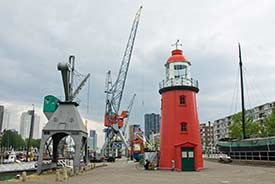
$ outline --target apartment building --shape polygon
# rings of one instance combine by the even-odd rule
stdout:
[[[266,103],[255,107],[251,109],[247,109],[246,111],[246,115],[251,118],[252,118],[253,121],[261,123],[264,123],[264,119],[270,115],[274,110],[275,112],[275,100],[274,102]],[[214,145],[216,145],[217,141],[223,138],[228,138],[229,136],[229,126],[230,126],[232,122],[232,117],[236,114],[231,114],[233,115],[226,116],[226,117],[215,120],[213,124],[214,138]]]
[[[200,126],[200,130],[202,147],[203,151],[204,151],[208,150],[214,146],[214,132],[213,123],[212,125],[209,121],[208,123],[201,123]]]

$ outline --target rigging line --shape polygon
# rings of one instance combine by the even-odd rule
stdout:
[[[80,76],[80,73],[76,71],[73,71],[73,74],[76,76]]]
[[[80,77],[76,78],[76,79],[78,83],[78,85],[82,82],[83,78],[84,77],[81,78]]]
[[[229,114],[231,114],[233,106],[234,98],[235,98],[236,86],[236,82],[238,81],[235,80],[233,94],[231,100],[230,109]]]
[[[73,81],[74,85],[77,85],[74,83],[77,83],[78,82],[76,78],[78,77],[74,75],[74,77]]]
[[[254,95],[253,99],[256,99],[254,101],[254,105],[255,105],[260,102],[259,98],[257,98],[257,96],[261,96],[260,92],[257,90],[258,89],[254,87],[253,82],[252,83],[248,80],[247,84],[250,85],[247,87],[250,87],[252,92],[254,92],[251,94],[255,94]],[[247,70],[244,71],[247,73]],[[252,81],[254,81],[253,79]]]
[[[240,94],[239,89],[239,84],[240,84],[238,79],[237,91],[236,96],[235,108],[234,112],[237,112],[237,110],[239,103],[238,104],[239,100],[238,102],[239,98],[239,92]],[[238,68],[238,75],[240,75],[240,68]]]
[[[76,89],[77,87],[77,82],[78,81],[74,80],[73,85],[73,89]]]
[[[81,82],[79,78],[74,77],[74,89],[77,89],[79,85]]]
[[[74,74],[76,74],[80,76],[85,77],[85,76],[86,75],[82,74],[75,69],[74,72]]]
[[[268,97],[262,92],[263,91],[259,89],[261,88],[255,86],[254,82],[253,84],[252,82],[251,85],[254,89],[256,93],[257,92],[259,96],[265,98],[263,100],[267,102],[268,101]],[[251,75],[253,78],[252,77],[253,81],[256,81],[257,77],[255,77],[255,76],[252,72]],[[260,103],[261,102],[259,98],[257,98],[258,100],[257,104],[258,103]]]
[[[239,75],[237,70],[236,74],[234,88],[233,94],[230,107],[230,111],[229,114],[235,113],[233,111],[234,101],[236,104],[235,97],[236,99],[236,94],[238,91],[237,92],[238,81],[238,77]]]
[[[76,74],[75,76],[75,80],[81,80],[79,79],[84,77],[80,77],[82,76]]]
[[[90,98],[90,77],[88,80],[88,84],[87,97],[87,116],[89,112]]]
[[[260,102],[260,100],[259,96],[263,96],[261,94],[257,89],[257,88],[254,87],[253,82],[251,84],[248,80],[248,84],[254,92],[255,96],[254,94],[256,101],[255,99],[256,103],[256,104]],[[244,70],[247,74],[247,69],[245,68],[244,69]],[[254,79],[253,81],[255,81]],[[256,94],[257,93],[259,94]]]
[[[80,79],[85,77],[83,76],[78,74],[73,74],[77,77],[76,78]]]
[[[244,75],[244,82],[246,85],[245,86],[247,99],[248,103],[248,108],[247,106],[246,111],[247,109],[251,109],[252,107],[250,97],[250,92],[248,82],[246,75],[246,71],[244,69],[243,75],[244,73],[243,77]]]
[[[258,88],[260,87],[256,87],[255,84],[252,83],[252,86],[258,94],[260,96],[258,97],[263,97],[263,99],[266,103],[268,101],[268,97]],[[258,99],[258,102],[256,103],[260,104],[261,102],[260,98],[256,98]]]

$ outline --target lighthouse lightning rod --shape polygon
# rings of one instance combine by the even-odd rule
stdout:
[[[241,89],[241,97],[242,113],[242,138],[244,139],[246,138],[245,127],[245,111],[244,96],[244,89],[243,78],[242,63],[241,48],[240,43],[238,43],[239,51],[239,59],[240,73]]]
[[[178,49],[178,46],[182,46],[181,42],[180,44],[179,42],[179,38],[174,45],[173,43],[172,46],[176,46],[176,49]]]

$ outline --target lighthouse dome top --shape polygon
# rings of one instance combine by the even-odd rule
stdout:
[[[187,59],[183,54],[183,51],[179,49],[176,49],[171,52],[173,54],[168,58],[167,63],[180,62],[187,62],[189,65],[190,63]]]
[[[179,40],[176,40],[178,41],[174,44],[176,47],[172,52],[172,54],[168,59],[165,65],[166,73],[165,71],[166,76],[164,80],[160,83],[160,90],[159,92],[161,93],[168,90],[175,90],[179,89],[190,90],[197,92],[199,91],[198,85],[198,81],[193,79],[191,76],[191,65],[190,63],[184,55],[182,50],[178,48],[178,46],[183,44],[179,44]]]

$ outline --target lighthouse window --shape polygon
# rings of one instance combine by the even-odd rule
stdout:
[[[166,66],[166,80],[170,79],[169,78],[169,64],[164,65]]]
[[[187,67],[184,65],[174,65],[174,70],[175,78],[186,78],[187,76]]]
[[[185,103],[185,96],[181,95],[183,96],[179,96],[179,99],[180,105],[184,105]]]
[[[187,123],[183,122],[182,124],[181,122],[181,130],[182,132],[186,132],[187,130]]]

